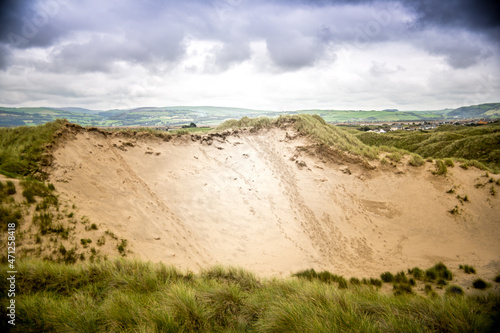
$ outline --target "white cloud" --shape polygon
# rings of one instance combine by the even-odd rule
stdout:
[[[99,109],[123,108],[140,106],[193,105],[225,105],[279,110],[314,108],[382,108],[419,109],[458,106],[464,101],[489,102],[499,95],[499,85],[495,78],[500,76],[499,62],[495,56],[500,48],[491,38],[494,28],[479,29],[479,21],[470,29],[463,28],[449,16],[443,24],[439,24],[439,15],[422,9],[423,2],[413,1],[414,7],[398,0],[386,1],[327,2],[314,6],[305,1],[261,1],[219,0],[211,2],[201,1],[135,1],[105,2],[94,0],[83,0],[76,2],[63,2],[29,41],[29,45],[18,46],[0,38],[0,104],[32,106],[78,106]],[[22,22],[10,19],[9,31],[22,32]]]

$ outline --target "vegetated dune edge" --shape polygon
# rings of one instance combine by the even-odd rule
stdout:
[[[221,134],[185,135],[167,141],[147,134],[111,133],[68,126],[57,143],[48,176],[63,198],[76,204],[80,214],[84,214],[102,230],[107,230],[128,241],[128,257],[170,264],[186,269],[198,270],[216,264],[239,266],[265,276],[286,275],[307,268],[323,269],[348,276],[376,276],[385,271],[396,271],[416,266],[426,268],[440,261],[452,266],[463,264],[475,265],[485,276],[493,276],[500,271],[500,214],[499,195],[492,196],[487,187],[475,187],[479,183],[486,183],[485,172],[474,168],[464,170],[457,166],[449,168],[446,176],[433,175],[434,163],[426,163],[420,167],[411,167],[404,159],[392,166],[375,161],[360,163],[360,159],[331,150],[298,133],[292,126],[252,129],[229,130]],[[467,196],[468,201],[460,200],[457,196]],[[449,213],[456,206],[458,214]]]

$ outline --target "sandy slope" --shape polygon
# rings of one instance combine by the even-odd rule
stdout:
[[[400,162],[397,167],[376,165],[376,169],[370,170],[358,164],[345,164],[334,157],[316,153],[308,140],[280,129],[273,129],[252,133],[245,131],[225,137],[213,137],[207,141],[185,136],[168,142],[145,136],[125,137],[81,130],[67,138],[54,153],[55,159],[50,177],[64,197],[76,203],[80,211],[103,229],[108,229],[129,241],[133,256],[152,261],[161,261],[196,270],[217,263],[241,266],[265,275],[287,275],[291,272],[306,268],[326,269],[347,276],[375,276],[386,270],[395,271],[416,266],[426,268],[440,260],[450,265],[471,264],[489,276],[500,272],[500,195],[491,196],[487,187],[475,189],[474,184],[487,181],[482,170],[451,168],[447,177],[431,175],[431,163],[417,169]],[[448,211],[457,205],[462,213],[454,217]],[[469,196],[470,202],[460,203],[456,194]],[[445,192],[455,187],[455,195]]]

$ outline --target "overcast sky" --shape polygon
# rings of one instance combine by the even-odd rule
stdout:
[[[257,0],[141,0],[4,0],[1,5],[0,30],[0,106],[74,106],[100,110],[146,106],[201,105],[246,107],[270,110],[325,109],[376,109],[397,108],[401,110],[434,109],[500,101],[500,0],[359,0],[355,1]]]

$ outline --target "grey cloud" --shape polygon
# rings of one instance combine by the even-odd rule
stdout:
[[[43,66],[46,70],[82,72],[89,71],[110,71],[115,61],[126,61],[147,66],[155,62],[178,62],[185,54],[186,41],[193,39],[221,42],[222,46],[213,50],[213,61],[216,68],[224,70],[251,57],[249,45],[252,41],[266,41],[268,51],[273,64],[283,70],[294,70],[314,65],[331,45],[351,44],[357,47],[371,47],[382,41],[408,42],[435,54],[444,55],[452,67],[463,68],[473,65],[491,53],[483,52],[478,42],[469,43],[467,39],[439,41],[424,38],[429,30],[435,30],[444,35],[469,29],[471,33],[493,39],[499,32],[500,21],[497,1],[486,2],[469,0],[434,1],[430,0],[359,0],[355,1],[297,0],[251,1],[247,0],[179,1],[167,0],[163,1],[149,0],[140,2],[130,0],[112,1],[86,0],[76,1],[68,0],[22,1],[9,0],[3,2],[0,44],[4,45],[0,54],[0,68],[6,68],[12,60],[7,55],[10,48],[55,47],[50,63]],[[411,24],[400,20],[398,15],[405,10],[416,18]],[[86,36],[87,41],[79,41],[73,38],[80,35]],[[16,41],[12,40],[12,34],[21,37]]]
[[[500,28],[500,1],[494,0],[485,1],[479,0],[449,0],[445,1],[425,0],[410,0],[406,2],[409,7],[414,9],[418,16],[418,22],[424,25],[429,25],[462,27],[489,32],[488,29],[496,29]]]
[[[251,54],[250,46],[246,43],[241,43],[236,42],[232,43],[226,43],[221,46],[217,46],[213,51],[214,55],[214,63],[219,70],[226,70],[232,65],[246,60],[250,58]]]
[[[280,68],[292,70],[312,65],[322,54],[325,47],[314,38],[306,36],[297,33],[295,34],[274,36],[266,40],[267,48],[271,58]]]
[[[445,30],[441,29],[432,29],[420,32],[413,37],[413,43],[419,47],[433,54],[443,56],[447,60],[448,64],[454,68],[467,68],[474,65],[483,60],[494,55],[495,45],[487,42],[486,37],[482,37],[470,32],[465,32],[458,29],[450,29]]]

